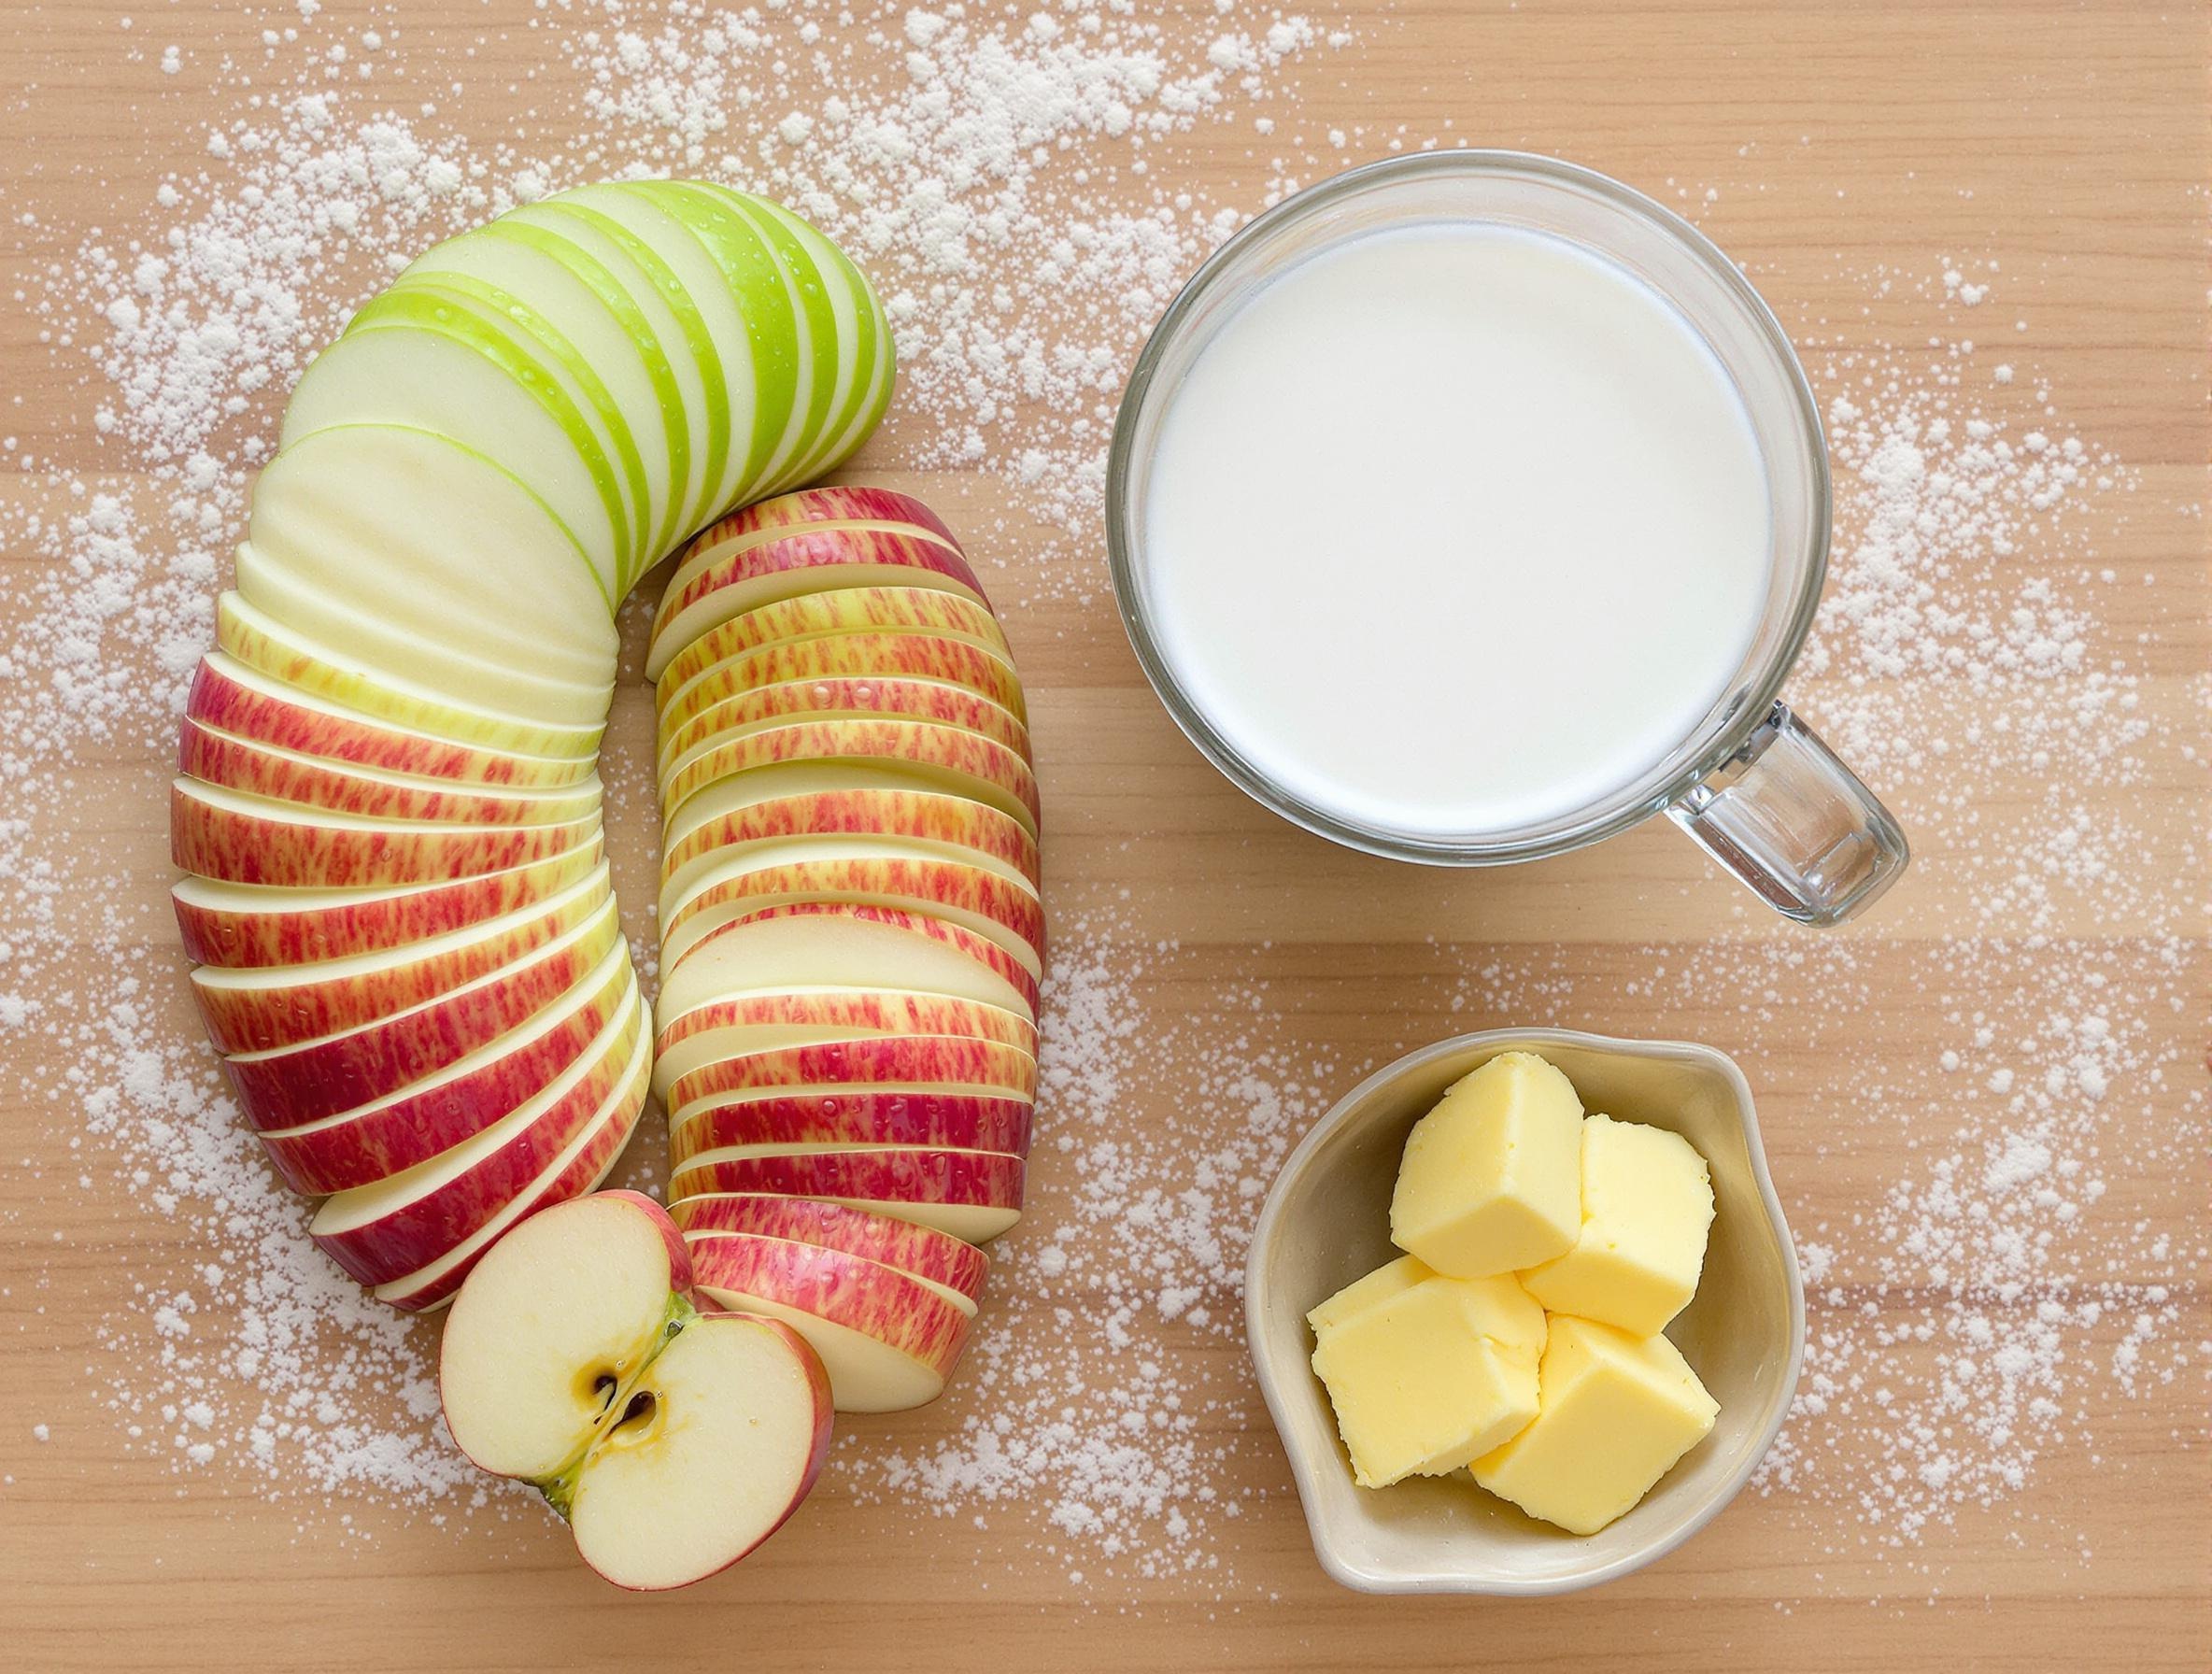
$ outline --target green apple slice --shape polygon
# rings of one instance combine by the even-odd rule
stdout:
[[[750,402],[732,412],[730,377],[715,335],[690,288],[700,263],[680,273],[626,222],[600,207],[600,200],[579,201],[580,192],[572,192],[510,211],[501,223],[542,227],[588,251],[630,289],[633,301],[652,323],[685,394],[694,442],[689,488],[670,545],[674,546],[710,519],[733,457],[750,447],[750,433],[733,435],[733,419],[750,423]]]
[[[798,395],[797,319],[771,252],[757,236],[712,248],[664,205],[649,186],[612,183],[582,189],[573,196],[621,221],[656,250],[686,284],[715,342],[726,384],[732,428],[730,460],[705,509],[702,523],[751,496],[782,442]]]
[[[896,347],[888,319],[875,289],[842,248],[801,221],[799,226],[823,245],[831,259],[831,269],[844,276],[840,291],[853,298],[858,339],[856,354],[867,376],[856,394],[850,419],[826,445],[825,449],[811,468],[814,476],[823,475],[847,461],[872,434],[887,411],[896,380]]]
[[[691,421],[676,372],[656,329],[624,281],[583,247],[540,226],[504,218],[440,244],[410,264],[397,282],[403,286],[445,275],[462,275],[511,292],[556,325],[603,377],[625,417],[646,475],[654,514],[635,561],[638,574],[674,543],[690,473]],[[624,590],[636,578],[633,573],[621,582]]]
[[[563,424],[581,425],[575,435],[593,444],[599,461],[617,485],[611,512],[619,534],[609,563],[599,569],[612,609],[622,598],[617,583],[645,539],[652,514],[650,491],[628,420],[594,368],[555,327],[510,293],[463,275],[446,275],[388,289],[356,314],[347,335],[396,324],[452,334],[489,356],[501,356],[509,373],[532,390],[560,398]]]
[[[319,431],[362,423],[390,423],[433,431],[496,461],[543,499],[590,559],[611,594],[619,571],[618,556],[631,543],[626,507],[613,469],[592,431],[557,381],[541,365],[496,332],[456,321],[457,329],[426,330],[396,321],[349,333],[317,357],[297,384],[283,417],[280,447]]]
[[[586,556],[539,497],[486,457],[430,431],[365,423],[316,432],[276,456],[257,483],[239,589],[249,602],[327,644],[351,645],[358,619],[376,624],[381,639],[406,638],[432,653],[449,652],[546,681],[602,690],[610,688],[619,647],[610,607]]]

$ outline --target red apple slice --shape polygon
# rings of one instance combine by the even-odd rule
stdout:
[[[378,821],[299,808],[180,778],[172,784],[172,858],[180,869],[202,877],[238,883],[316,887],[361,887],[432,882],[481,875],[557,856],[598,838],[598,816],[559,824],[490,827]]]
[[[990,1260],[983,1251],[951,1235],[908,1221],[823,1200],[760,1194],[722,1193],[679,1199],[669,1204],[669,1215],[692,1241],[724,1233],[794,1241],[859,1256],[910,1274],[972,1315],[978,1307]]]
[[[202,658],[186,702],[188,716],[228,735],[318,759],[387,772],[487,786],[549,787],[575,784],[592,775],[592,752],[564,757],[513,753],[453,740],[379,719],[277,680],[218,649]]]
[[[1031,743],[1028,728],[1011,710],[961,686],[945,681],[895,677],[840,676],[783,681],[737,692],[662,731],[657,751],[658,770],[664,774],[671,765],[711,739],[719,742],[800,721],[823,719],[904,718],[963,728],[1029,759]]]
[[[999,869],[1009,869],[1037,888],[1041,878],[1037,842],[1017,820],[963,797],[920,789],[872,770],[831,770],[794,767],[759,773],[747,788],[759,798],[694,823],[687,821],[665,829],[660,899],[663,915],[668,916],[703,875],[746,845],[806,838],[889,838]]]
[[[184,951],[195,962],[235,969],[305,964],[389,949],[468,928],[544,901],[590,873],[599,864],[603,846],[598,839],[552,858],[472,878],[435,884],[344,890],[279,887],[185,877],[171,888]]]
[[[824,485],[770,497],[736,509],[702,530],[689,545],[676,573],[679,577],[749,546],[798,532],[825,528],[861,526],[909,527],[957,548],[957,539],[932,509],[920,500],[895,490],[869,485]]]
[[[847,842],[753,845],[704,875],[661,926],[662,969],[674,969],[698,942],[716,929],[763,906],[801,902],[843,902],[878,905],[940,917],[991,940],[1034,975],[1042,975],[1045,929],[1042,902],[1028,883],[1001,871],[915,849],[901,853],[887,839],[872,854]]]
[[[234,969],[199,967],[191,973],[194,997],[212,1042],[224,1053],[272,1051],[357,1029],[503,969],[598,916],[612,917],[615,912],[608,872],[604,864],[558,895],[492,920],[419,943],[307,965]]]
[[[887,630],[778,643],[719,663],[677,699],[659,710],[659,734],[664,738],[686,724],[754,689],[799,682],[844,678],[899,678],[947,684],[971,691],[1028,723],[1021,681],[1010,661],[993,650],[969,641],[911,631]]]
[[[437,1073],[383,1099],[304,1125],[261,1131],[262,1144],[290,1185],[305,1194],[322,1195],[366,1185],[428,1161],[492,1126],[540,1092],[592,1046],[619,1012],[635,983],[624,949],[616,948],[586,982],[526,1025]]]
[[[910,1274],[847,1252],[775,1239],[716,1235],[690,1241],[696,1287],[702,1298],[718,1307],[776,1318],[797,1330],[817,1353],[828,1374],[834,1406],[848,1412],[897,1412],[923,1405],[941,1394],[965,1346],[972,1315]]]
[[[819,989],[798,992],[775,989],[726,997],[679,1014],[659,1031],[656,1057],[656,1089],[668,1099],[680,1082],[697,1098],[744,1073],[744,1063],[768,1053],[806,1047],[856,1046],[872,1039],[901,1037],[971,1039],[1008,1046],[1033,1061],[1038,1044],[1034,1026],[1018,1013],[961,999],[908,990]],[[715,1064],[735,1062],[740,1068],[717,1075]]]
[[[580,819],[597,814],[603,798],[597,776],[553,787],[494,788],[452,781],[429,780],[337,763],[235,737],[187,716],[179,730],[178,771],[204,783],[274,801],[376,819],[485,825],[543,825]]]
[[[596,917],[515,964],[493,972],[473,983],[357,1029],[272,1051],[233,1055],[224,1067],[242,1102],[262,1125],[295,1127],[390,1095],[444,1069],[529,1020],[587,978],[612,949],[629,955],[614,914]]]
[[[792,1327],[773,1320],[696,1312],[688,1295],[692,1276],[684,1242],[660,1209],[637,1194],[608,1192],[560,1204],[522,1220],[476,1264],[457,1298],[442,1341],[440,1383],[447,1426],[463,1453],[489,1471],[531,1482],[571,1522],[582,1556],[608,1580],[640,1590],[681,1586],[729,1566],[767,1539],[808,1493],[827,1455],[832,1420],[828,1379],[817,1357]]]
[[[668,767],[660,781],[664,820],[694,799],[709,803],[715,791],[739,776],[789,763],[854,762],[897,771],[916,780],[925,788],[945,788],[1009,814],[1036,834],[1042,805],[1034,773],[1021,755],[966,729],[906,719],[840,718],[801,722],[724,739],[710,739]],[[740,794],[713,802],[704,818],[753,799],[734,786]]]
[[[468,1141],[406,1171],[326,1199],[310,1223],[309,1233],[327,1255],[360,1283],[374,1286],[415,1271],[466,1239],[529,1188],[590,1123],[608,1099],[626,1087],[633,1058],[646,1050],[642,1004],[632,988],[631,997],[590,1048],[535,1096]]]
[[[842,1145],[922,1146],[1028,1156],[1032,1135],[1033,1105],[1026,1099],[978,1094],[846,1092],[827,1089],[803,1095],[704,1105],[670,1131],[671,1155],[689,1156],[722,1147],[832,1148]]]
[[[677,651],[657,677],[657,713],[664,713],[718,665],[772,645],[846,634],[903,631],[967,641],[1011,663],[1012,657],[1003,633],[990,609],[957,595],[915,587],[884,587],[816,592],[783,600],[725,621]]]
[[[889,1035],[803,1045],[722,1057],[676,1078],[665,1098],[672,1127],[681,1127],[707,1105],[803,1092],[920,1090],[1036,1099],[1036,1057],[1018,1047],[975,1037]]]
[[[669,1188],[672,1198],[718,1192],[768,1193],[829,1199],[911,1220],[981,1245],[1000,1235],[1019,1220],[1026,1168],[1021,1158],[994,1153],[886,1148],[875,1150],[841,1150],[767,1157],[736,1157],[710,1152],[687,1161],[674,1171]]]
[[[655,678],[678,651],[729,620],[788,599],[833,588],[906,587],[948,592],[989,609],[988,598],[957,547],[916,528],[849,527],[797,531],[720,553],[702,564],[688,560],[672,579],[656,612],[645,674]]]
[[[440,1308],[451,1298],[477,1260],[518,1223],[536,1212],[594,1191],[617,1164],[632,1134],[649,1091],[649,1057],[636,1057],[629,1082],[611,1098],[597,1118],[520,1194],[471,1236],[417,1271],[376,1286],[372,1295],[404,1312]]]

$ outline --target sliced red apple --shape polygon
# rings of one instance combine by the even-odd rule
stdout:
[[[799,721],[818,719],[905,718],[964,728],[1028,758],[1031,741],[1026,725],[1005,707],[961,686],[939,680],[841,676],[786,681],[736,693],[663,730],[656,756],[660,773],[710,739],[718,742]]]
[[[482,875],[565,853],[599,837],[598,815],[556,825],[492,827],[380,821],[295,807],[180,778],[173,782],[171,802],[172,858],[180,870],[218,881],[307,887],[361,887],[432,882]]]
[[[234,1054],[224,1067],[243,1104],[270,1126],[296,1126],[374,1101],[435,1073],[519,1026],[586,980],[610,951],[619,951],[626,965],[629,952],[616,917],[611,914],[597,916],[516,963],[368,1026],[273,1051]]]
[[[681,1128],[706,1105],[800,1092],[921,1090],[1035,1099],[1037,1059],[1020,1047],[971,1036],[887,1035],[830,1042],[716,1057],[713,1062],[677,1076],[665,1096],[672,1126]]]
[[[572,1524],[581,1554],[600,1573],[624,1586],[651,1590],[687,1584],[736,1562],[779,1526],[810,1490],[827,1455],[832,1414],[827,1375],[805,1340],[778,1321],[696,1312],[685,1243],[659,1207],[632,1193],[598,1193],[527,1216],[477,1262],[456,1299],[442,1340],[440,1386],[448,1428],[463,1453],[486,1470],[532,1482]]]
[[[528,1188],[591,1122],[608,1099],[628,1086],[634,1060],[650,1050],[635,990],[592,1046],[535,1096],[461,1144],[405,1171],[325,1199],[310,1223],[309,1233],[324,1253],[363,1285],[380,1284],[417,1270],[469,1237]]]
[[[679,1014],[659,1031],[656,1057],[656,1089],[670,1098],[676,1083],[695,1077],[694,1089],[716,1085],[712,1066],[723,1061],[755,1058],[765,1053],[898,1036],[974,1039],[1010,1046],[1033,1060],[1037,1048],[1036,1029],[1027,1017],[1014,1011],[965,1000],[907,990],[773,988],[724,997]]]
[[[850,1253],[779,1239],[715,1234],[689,1241],[696,1289],[716,1307],[779,1319],[801,1334],[823,1360],[835,1407],[849,1412],[892,1412],[921,1406],[940,1395],[966,1343],[972,1314],[907,1272]]]
[[[972,642],[921,631],[888,630],[879,632],[858,632],[774,644],[719,663],[674,702],[659,708],[659,734],[664,737],[692,720],[752,690],[797,682],[847,678],[894,678],[941,683],[969,690],[1028,723],[1020,678],[1006,657]]]
[[[185,876],[172,887],[172,898],[186,955],[197,962],[235,969],[306,964],[397,947],[485,922],[550,897],[590,873],[598,866],[603,847],[598,839],[549,859],[453,882],[360,889],[319,889],[237,884]]]
[[[302,1193],[320,1196],[373,1184],[435,1157],[498,1122],[545,1088],[593,1046],[617,1014],[635,983],[623,949],[613,949],[588,981],[525,1025],[432,1076],[377,1101],[303,1125],[260,1130],[262,1142],[288,1184]]]
[[[224,1053],[261,1052],[294,1045],[357,1029],[498,972],[597,917],[612,918],[616,909],[605,864],[557,895],[493,920],[414,943],[347,958],[302,965],[236,969],[200,966],[191,973],[194,996],[210,1038]]]
[[[916,1222],[980,1245],[997,1238],[1019,1221],[1026,1169],[1019,1157],[994,1153],[886,1148],[875,1150],[839,1150],[761,1157],[705,1153],[674,1170],[669,1190],[672,1198],[721,1192],[771,1193],[841,1202]]]
[[[691,1241],[723,1233],[795,1241],[859,1256],[912,1275],[972,1315],[978,1307],[989,1264],[988,1256],[962,1239],[905,1220],[824,1200],[763,1194],[722,1193],[677,1199],[669,1205],[669,1215]]]
[[[671,1156],[689,1156],[722,1148],[774,1150],[882,1145],[989,1151],[1027,1156],[1030,1146],[1034,1107],[1028,1099],[975,1094],[850,1092],[827,1088],[801,1096],[706,1103],[670,1130]]]
[[[233,736],[188,716],[179,727],[178,771],[204,783],[300,806],[379,819],[476,825],[545,825],[596,816],[603,798],[597,776],[553,787],[494,788],[447,780],[424,779],[330,761]]]

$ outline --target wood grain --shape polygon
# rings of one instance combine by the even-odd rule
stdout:
[[[1196,1043],[1251,1025],[1237,998],[1262,983],[1282,1047],[1338,1087],[1397,1051],[1461,1028],[1539,1020],[1709,1040],[1740,1055],[1758,1088],[1778,1178],[1799,1232],[1836,1246],[1846,1304],[1888,1307],[1853,1237],[1950,1096],[1923,1069],[1976,1011],[2027,1028],[2037,961],[2025,931],[1979,910],[1986,837],[2078,811],[2136,832],[2127,880],[2142,901],[2201,898],[2206,815],[2203,697],[2212,630],[2205,538],[2208,29],[2202,8],[2062,4],[1491,4],[1404,0],[1354,20],[1360,42],[1298,69],[1295,138],[1211,124],[1155,148],[1153,175],[1255,203],[1276,159],[1321,150],[1331,127],[1364,133],[1341,162],[1436,134],[1571,156],[1691,208],[1765,291],[1820,376],[1856,348],[1919,342],[1936,328],[1907,285],[1962,256],[2001,255],[2005,299],[1978,327],[2019,341],[2069,421],[2140,473],[2123,510],[2095,531],[2100,560],[2121,574],[2097,631],[2140,677],[2143,709],[2174,741],[2123,786],[1996,774],[1931,749],[1880,785],[1919,839],[1913,874],[1876,918],[1819,945],[1762,916],[1665,829],[1510,873],[1439,874],[1345,855],[1268,818],[1219,780],[1175,731],[1141,681],[1104,595],[1101,551],[1062,551],[1048,569],[988,478],[910,470],[920,417],[900,414],[862,463],[973,529],[1028,678],[1051,825],[1052,906],[1064,927],[1110,921],[1127,944],[1171,943],[1140,979],[1145,1010]],[[675,1666],[1280,1669],[1637,1667],[1657,1669],[2203,1668],[2212,1662],[2212,1498],[2202,1366],[2080,1420],[2095,1446],[2050,1453],[2018,1498],[1892,1546],[1836,1527],[1833,1507],[1749,1495],[1678,1555],[1595,1595],[1540,1604],[1357,1597],[1321,1576],[1238,1341],[1194,1330],[1177,1348],[1191,1383],[1236,1397],[1234,1488],[1254,1498],[1215,1574],[1077,1585],[1020,1508],[993,1508],[989,1533],[865,1501],[836,1468],[799,1521],[739,1570],[677,1599],[626,1598],[580,1573],[560,1531],[532,1514],[439,1522],[374,1504],[262,1502],[249,1477],[178,1476],[160,1455],[123,1452],[100,1397],[99,1311],[119,1289],[195,1261],[186,1221],[136,1215],[49,1099],[48,1047],[16,1035],[0,1111],[11,1144],[0,1191],[0,1658],[23,1668],[404,1670]],[[0,18],[1,203],[35,206],[6,254],[9,291],[34,291],[98,228],[126,237],[159,177],[186,159],[210,109],[152,64],[169,40],[210,56],[255,35],[206,0],[146,9],[126,57],[111,9],[49,0]],[[2166,1067],[2107,1101],[2106,1217],[2162,1221],[2203,1254],[2206,953],[2199,914],[2120,910],[2063,890],[2043,932],[2194,999],[2142,1024]],[[69,853],[63,891],[130,882],[104,909],[149,947],[167,948],[160,755],[92,745],[68,766],[72,800],[5,811]],[[386,85],[396,105],[447,83],[437,58],[470,51],[471,101],[440,119],[489,139],[565,109],[522,0],[400,9],[423,86]],[[0,305],[9,431],[40,468],[0,484],[7,506],[67,511],[78,475],[115,468],[91,440],[88,386],[27,310]],[[1916,679],[1892,692],[1897,713],[1970,725],[1973,692]],[[617,783],[639,770],[648,713],[631,689],[616,718]],[[1837,1108],[1890,1060],[1921,1108]],[[625,897],[643,901],[650,815],[631,790]],[[1179,1093],[1170,1075],[1131,1095],[1130,1124],[1163,1123]],[[2212,1341],[2212,1298],[2184,1284],[2178,1341]],[[7,552],[1,631],[45,560]],[[1840,672],[1802,690],[1809,714],[1863,694]],[[866,1429],[916,1446],[944,1419],[925,1412]],[[191,1031],[181,989],[149,1000]]]

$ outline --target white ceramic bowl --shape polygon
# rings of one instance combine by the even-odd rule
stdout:
[[[1798,1380],[1805,1338],[1803,1292],[1792,1241],[1767,1171],[1748,1083],[1731,1058],[1694,1043],[1624,1041],[1558,1029],[1514,1029],[1459,1036],[1408,1055],[1366,1079],[1320,1121],[1286,1160],[1261,1212],[1249,1257],[1245,1298],[1249,1341],[1264,1395],[1284,1442],[1320,1562],[1336,1581],[1360,1591],[1542,1595],[1572,1591],[1624,1575],[1672,1550],[1713,1518],[1747,1481],[1779,1430]],[[1717,1206],[1698,1295],[1667,1330],[1721,1406],[1713,1430],[1629,1513],[1592,1537],[1567,1535],[1479,1490],[1463,1472],[1367,1491],[1354,1485],[1325,1390],[1311,1369],[1307,1311],[1349,1282],[1392,1257],[1387,1208],[1408,1132],[1454,1081],[1506,1050],[1535,1051],[1566,1071],[1588,1110],[1672,1128],[1686,1137],[1709,1161]]]

